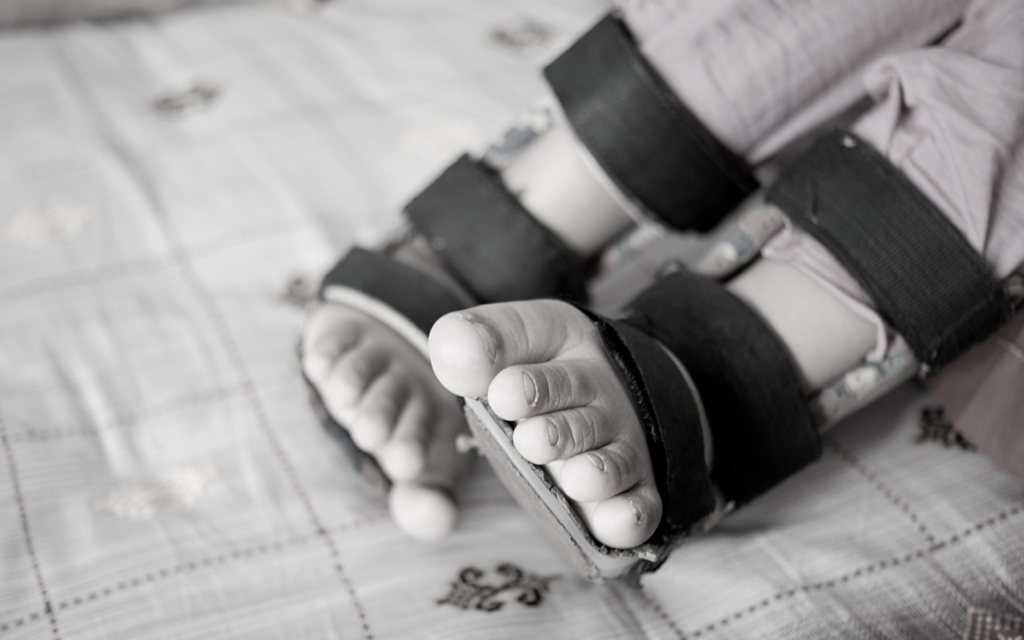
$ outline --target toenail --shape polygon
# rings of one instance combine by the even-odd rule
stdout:
[[[536,381],[530,373],[524,371],[523,376],[523,383],[525,395],[529,406],[532,407],[536,407],[539,400],[539,393]]]
[[[554,425],[549,423],[547,426],[547,433],[550,445],[553,447],[556,447],[558,442],[558,432]]]
[[[593,453],[589,453],[585,456],[597,470],[601,472],[605,472],[605,465],[602,457],[597,454]]]
[[[496,360],[497,340],[494,334],[490,328],[482,322],[473,314],[460,312],[456,314],[458,318],[472,325],[481,337],[483,341],[490,363],[493,364]]]
[[[628,501],[633,512],[635,523],[638,527],[642,526],[644,521],[644,515],[640,508],[636,504],[631,498],[629,501]]]

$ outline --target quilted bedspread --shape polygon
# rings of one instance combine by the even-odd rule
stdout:
[[[0,640],[208,638],[962,638],[972,609],[1019,617],[1024,611],[1024,488],[951,439],[920,437],[917,418],[930,399],[909,385],[827,433],[823,459],[682,548],[638,590],[619,584],[593,586],[572,574],[481,461],[459,491],[463,517],[457,533],[435,545],[409,541],[390,525],[384,504],[361,493],[345,455],[320,428],[308,406],[293,355],[315,281],[350,244],[375,240],[396,223],[401,205],[460,151],[493,137],[544,89],[536,69],[608,8],[591,0],[346,0],[306,6],[250,3],[198,7],[155,18],[0,30]],[[655,263],[640,260],[631,268],[653,272]]]

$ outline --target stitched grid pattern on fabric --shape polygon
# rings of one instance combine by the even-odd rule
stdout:
[[[942,587],[950,572],[986,584],[988,573],[971,565],[977,551],[998,547],[1007,551],[1016,544],[1011,533],[1024,519],[1024,492],[1008,477],[998,492],[1012,499],[1007,504],[991,495],[955,514],[949,498],[978,476],[947,477],[948,464],[962,465],[972,454],[942,452],[925,467],[915,460],[919,446],[914,443],[913,414],[929,401],[908,387],[832,429],[825,437],[827,447],[820,461],[761,498],[738,510],[716,527],[722,537],[692,540],[679,549],[660,571],[650,575],[639,600],[654,613],[663,638],[761,638],[767,629],[782,637],[815,638],[836,634],[868,637],[907,636],[963,638],[966,610],[965,600],[994,611],[1019,612],[1016,597],[994,582],[964,597],[959,586],[950,591]],[[721,566],[722,562],[736,562],[735,571],[776,576],[774,589],[745,589],[730,576],[715,576],[696,567]],[[691,593],[719,586],[733,591],[729,604],[682,603],[665,595],[681,589]],[[787,524],[827,517],[832,512],[835,526],[826,544],[812,528]],[[1024,554],[1018,549],[1003,557],[1011,574],[1024,568]],[[931,613],[909,626],[899,613],[925,605]],[[757,539],[737,553],[736,537],[757,531]],[[851,558],[870,549],[871,560],[835,563],[837,555]],[[901,416],[899,429],[878,419],[895,411]],[[793,497],[817,495],[823,490],[829,495],[800,506]],[[907,518],[903,505],[910,505],[918,520]],[[899,541],[898,549],[871,540]],[[917,525],[924,523],[932,537],[924,534]],[[1024,583],[1012,577],[1012,590]],[[855,458],[832,454],[841,449]],[[865,471],[878,475],[868,481]],[[687,575],[683,566],[697,572]]]

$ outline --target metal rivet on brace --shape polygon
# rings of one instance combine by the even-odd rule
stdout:
[[[655,275],[655,279],[661,279],[677,272],[685,270],[685,267],[681,261],[677,260],[671,260],[658,269]]]
[[[846,148],[852,148],[856,147],[856,142],[850,135],[845,135],[842,139],[842,145]]]
[[[216,86],[202,82],[198,82],[180,91],[173,92],[155,99],[152,106],[157,111],[166,115],[174,116],[208,107],[219,97],[221,90]]]
[[[465,434],[460,434],[456,436],[455,443],[455,447],[458,453],[464,454],[474,450],[479,454],[482,454],[479,441],[471,435]]]

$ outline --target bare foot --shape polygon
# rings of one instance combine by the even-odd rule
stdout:
[[[513,438],[517,450],[532,463],[546,466],[597,540],[616,548],[633,548],[650,538],[661,520],[662,507],[644,434],[628,395],[605,354],[596,329],[587,317],[568,304],[551,300],[489,305],[443,316],[432,328],[429,341],[431,362],[438,379],[450,392],[466,397],[485,397],[496,414],[509,421],[518,421]]]
[[[453,396],[438,383],[424,357],[412,346],[392,330],[365,314],[341,305],[321,304],[313,313],[303,335],[303,369],[334,419],[346,428],[357,446],[374,457],[394,484],[388,498],[390,511],[398,527],[413,538],[428,540],[442,537],[454,528],[458,513],[450,494],[465,463],[467,457],[456,453],[455,436],[466,428],[464,419]]]

